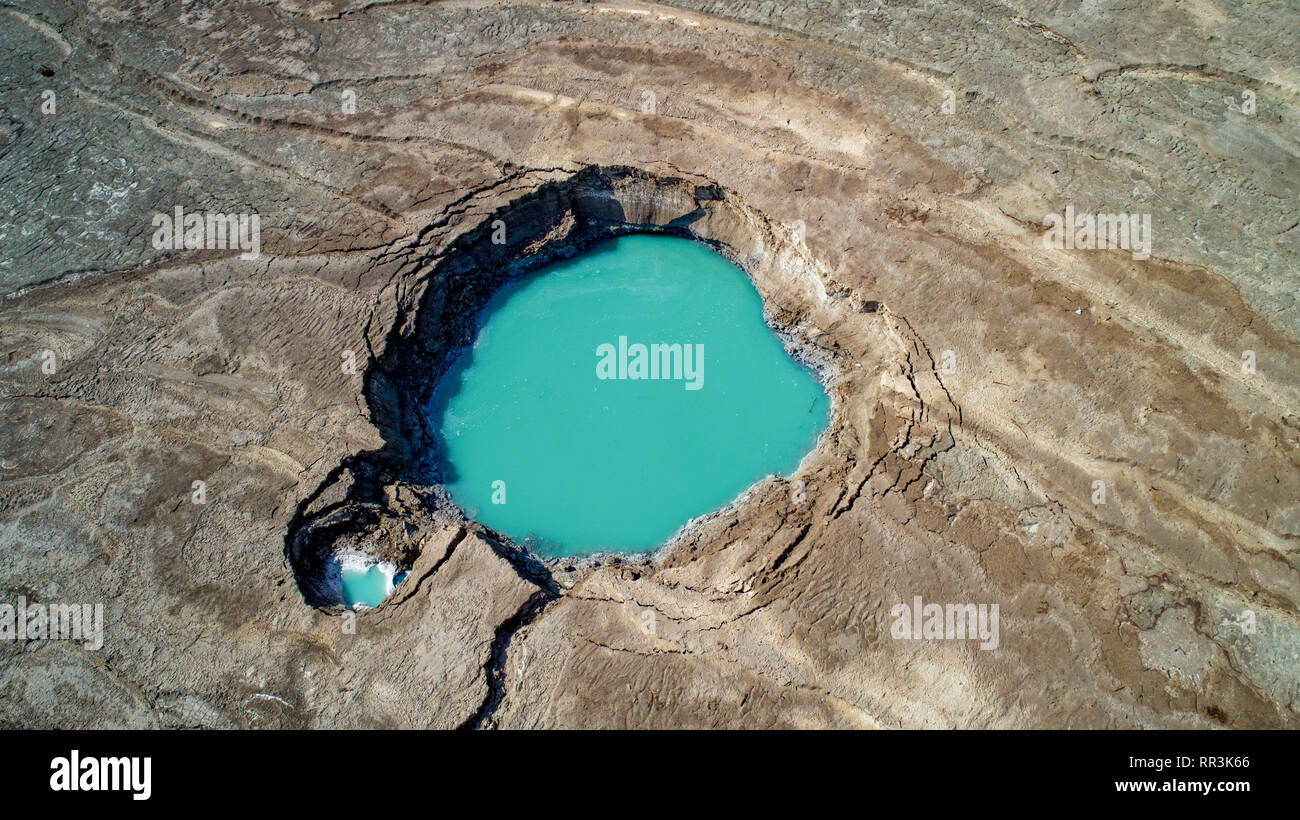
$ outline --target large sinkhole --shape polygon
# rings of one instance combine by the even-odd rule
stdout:
[[[476,340],[439,383],[428,411],[440,435],[441,476],[452,498],[470,517],[548,557],[654,550],[689,520],[723,506],[766,474],[791,474],[827,424],[829,399],[813,375],[787,355],[778,337],[763,321],[761,299],[743,272],[705,246],[683,238],[637,234],[606,241],[575,258],[551,265],[499,291],[480,321]]]
[[[791,476],[828,426],[831,402],[811,368],[826,368],[837,353],[821,348],[803,326],[811,305],[823,303],[827,295],[785,227],[771,222],[717,186],[624,168],[588,168],[478,214],[472,228],[437,223],[383,259],[395,271],[375,310],[389,328],[364,371],[364,400],[384,446],[349,456],[299,505],[286,533],[286,554],[307,603],[328,610],[404,600],[403,585],[420,584],[417,562],[432,533],[458,528],[475,532],[527,577],[549,584],[552,561],[653,552],[692,521],[730,504],[767,475]]]

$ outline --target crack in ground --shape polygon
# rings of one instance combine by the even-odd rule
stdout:
[[[550,603],[558,598],[542,589],[531,595],[511,617],[497,627],[488,657],[483,666],[488,691],[475,713],[460,724],[456,729],[463,730],[496,728],[493,717],[504,697],[505,688],[507,651],[511,640],[517,632],[533,623]]]

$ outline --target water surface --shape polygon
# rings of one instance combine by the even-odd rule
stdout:
[[[689,520],[728,505],[741,491],[769,474],[792,474],[828,423],[829,398],[809,371],[792,360],[762,318],[761,300],[745,273],[700,243],[666,236],[632,235],[607,242],[576,258],[550,266],[505,288],[486,308],[475,343],[440,382],[429,411],[440,431],[446,488],[469,516],[547,556],[648,551],[661,545]]]
[[[345,568],[341,569],[342,590],[345,604],[350,607],[360,604],[370,607],[378,606],[388,593],[388,578],[376,565],[364,570]]]

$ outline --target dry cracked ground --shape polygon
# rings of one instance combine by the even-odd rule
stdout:
[[[1300,727],[1300,134],[1299,12],[1293,2],[1130,2],[696,3],[225,1],[105,3],[19,2],[0,7],[0,408],[0,591],[4,601],[104,603],[104,647],[54,640],[0,641],[0,726],[48,727]],[[774,326],[826,364],[833,424],[795,477],[771,477],[651,558],[540,565],[476,525],[438,511],[437,491],[404,473],[413,441],[392,410],[408,398],[395,365],[421,361],[508,269],[604,230],[670,227],[715,243],[750,271]],[[412,562],[412,576],[384,606],[352,616],[306,600],[294,556],[296,521],[365,508],[373,516],[328,535]],[[155,249],[151,218],[174,210],[258,213],[262,252]],[[894,639],[893,606],[915,600],[1000,606],[999,642]],[[1076,212],[1150,214],[1151,253],[1046,246],[1046,215]],[[498,217],[511,229],[506,247],[471,239]]]

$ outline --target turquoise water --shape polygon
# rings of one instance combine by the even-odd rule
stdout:
[[[346,566],[340,569],[344,602],[349,608],[360,604],[371,607],[377,607],[390,592],[388,577],[377,565],[372,565],[363,570]]]
[[[761,299],[744,273],[700,243],[665,236],[633,235],[602,243],[581,256],[550,266],[503,289],[487,307],[476,342],[439,383],[430,410],[442,436],[445,485],[453,498],[471,517],[546,556],[579,556],[601,551],[643,552],[660,546],[691,518],[719,509],[768,473],[791,474],[829,421],[829,398],[810,372],[789,358],[776,335],[763,323]],[[650,350],[650,344],[682,347]]]

